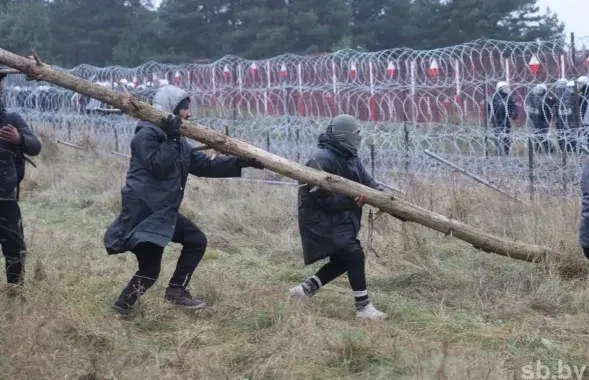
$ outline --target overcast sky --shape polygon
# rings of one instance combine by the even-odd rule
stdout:
[[[559,17],[565,24],[567,35],[574,32],[577,37],[589,37],[589,0],[539,0],[538,3],[543,13],[547,6],[548,7],[559,16]],[[154,4],[158,6],[161,0],[154,0]]]
[[[538,4],[543,12],[548,7],[565,23],[566,33],[569,34],[573,31],[577,37],[589,37],[589,0],[539,0]]]

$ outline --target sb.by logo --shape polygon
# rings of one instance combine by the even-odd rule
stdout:
[[[562,362],[562,360],[558,360],[558,364],[556,373],[553,373],[550,368],[539,360],[537,360],[535,365],[528,364],[522,367],[522,379],[527,380],[540,380],[538,379],[551,380],[582,380],[586,369],[585,365],[579,368],[575,365],[571,366]]]

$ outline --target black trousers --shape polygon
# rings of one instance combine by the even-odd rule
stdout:
[[[207,246],[207,239],[203,232],[192,222],[179,213],[172,241],[183,245],[177,264],[175,271],[169,283],[169,287],[187,287],[189,283],[193,273],[200,262],[203,256]],[[164,248],[149,242],[145,242],[137,245],[133,251],[138,261],[138,270],[133,277],[124,290],[122,295],[127,297],[136,292],[143,294],[154,285],[158,278],[161,270],[161,264]]]
[[[25,257],[24,252],[26,249],[26,245],[24,241],[24,233],[22,225],[22,220],[20,208],[16,201],[0,201],[0,244],[5,260],[7,282],[10,284],[21,284],[24,279]]]
[[[331,256],[329,262],[319,269],[316,275],[324,285],[330,282],[341,275],[347,272],[349,282],[353,291],[366,291],[365,254],[360,244],[352,244],[343,248]]]

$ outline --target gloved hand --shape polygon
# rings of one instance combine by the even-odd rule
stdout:
[[[240,157],[238,158],[239,164],[242,168],[251,167],[262,170],[264,169],[264,167],[258,160],[249,158],[244,158]]]
[[[162,118],[161,123],[163,131],[165,132],[169,140],[181,139],[180,126],[182,122],[181,117],[170,115],[166,118]]]

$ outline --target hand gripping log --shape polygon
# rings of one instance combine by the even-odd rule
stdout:
[[[425,209],[403,200],[341,177],[320,171],[304,166],[250,145],[244,142],[192,122],[184,121],[181,127],[182,134],[222,153],[258,160],[265,168],[311,186],[318,186],[349,197],[356,197],[361,194],[367,195],[367,203],[402,220],[417,223],[467,242],[480,250],[530,262],[541,262],[550,257],[557,257],[556,253],[549,248],[501,238],[490,234],[463,223]],[[157,124],[168,114],[136,99],[128,93],[119,93],[95,84],[66,72],[54,70],[50,65],[43,63],[37,54],[33,51],[33,58],[22,57],[0,48],[0,63],[24,73],[31,79],[45,81],[105,102],[133,117]]]

